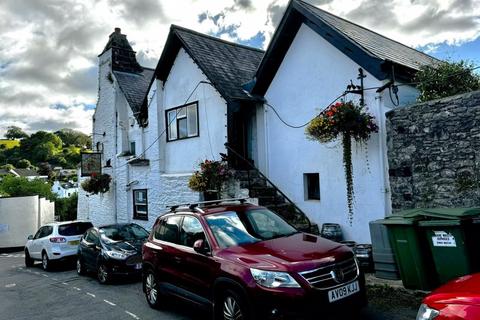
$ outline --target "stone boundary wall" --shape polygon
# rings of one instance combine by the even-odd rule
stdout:
[[[465,207],[480,206],[480,90],[469,93],[395,109],[386,114],[388,157],[392,208],[394,212],[403,209],[425,207]]]

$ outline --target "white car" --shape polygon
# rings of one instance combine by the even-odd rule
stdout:
[[[78,245],[82,236],[89,228],[93,227],[92,223],[87,221],[69,221],[67,222],[50,223],[40,227],[34,236],[30,235],[25,246],[25,265],[29,267],[33,266],[35,260],[41,260],[43,270],[49,270],[52,261],[56,262],[77,256]]]

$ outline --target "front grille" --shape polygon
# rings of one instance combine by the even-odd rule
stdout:
[[[126,261],[126,265],[130,266],[134,265],[138,263],[142,263],[142,256],[140,255],[135,255],[128,257]]]
[[[356,262],[354,258],[349,258],[349,259],[329,265],[319,268],[302,272],[300,274],[313,288],[320,289],[329,289],[351,281],[356,279],[359,274],[359,270]]]

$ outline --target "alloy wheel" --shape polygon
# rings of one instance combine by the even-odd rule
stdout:
[[[154,305],[158,302],[157,301],[158,294],[156,281],[154,275],[151,273],[149,273],[146,279],[145,286],[147,298],[150,303],[150,304]]]
[[[243,319],[243,315],[240,306],[233,296],[226,296],[224,300],[224,306],[223,310],[224,318],[226,320],[239,320]]]
[[[77,270],[77,272],[80,276],[81,275],[84,273],[83,266],[81,261],[79,257],[77,260],[76,266]]]
[[[103,264],[99,266],[98,273],[98,280],[102,283],[106,283],[108,281],[108,277],[109,277],[107,269],[105,265]]]
[[[42,267],[44,270],[48,270],[48,263],[49,265],[48,257],[46,253],[43,253],[42,258]]]

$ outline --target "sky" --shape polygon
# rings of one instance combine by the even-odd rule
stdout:
[[[97,58],[115,27],[120,27],[137,53],[137,58],[142,66],[155,67],[160,56],[171,24],[175,24],[232,41],[266,49],[289,0],[59,0],[0,0],[0,138],[8,126],[15,125],[30,133],[39,130],[54,131],[65,127],[91,133],[91,121],[97,98]],[[480,66],[480,0],[305,0],[323,9],[439,58],[456,60],[467,59]]]

